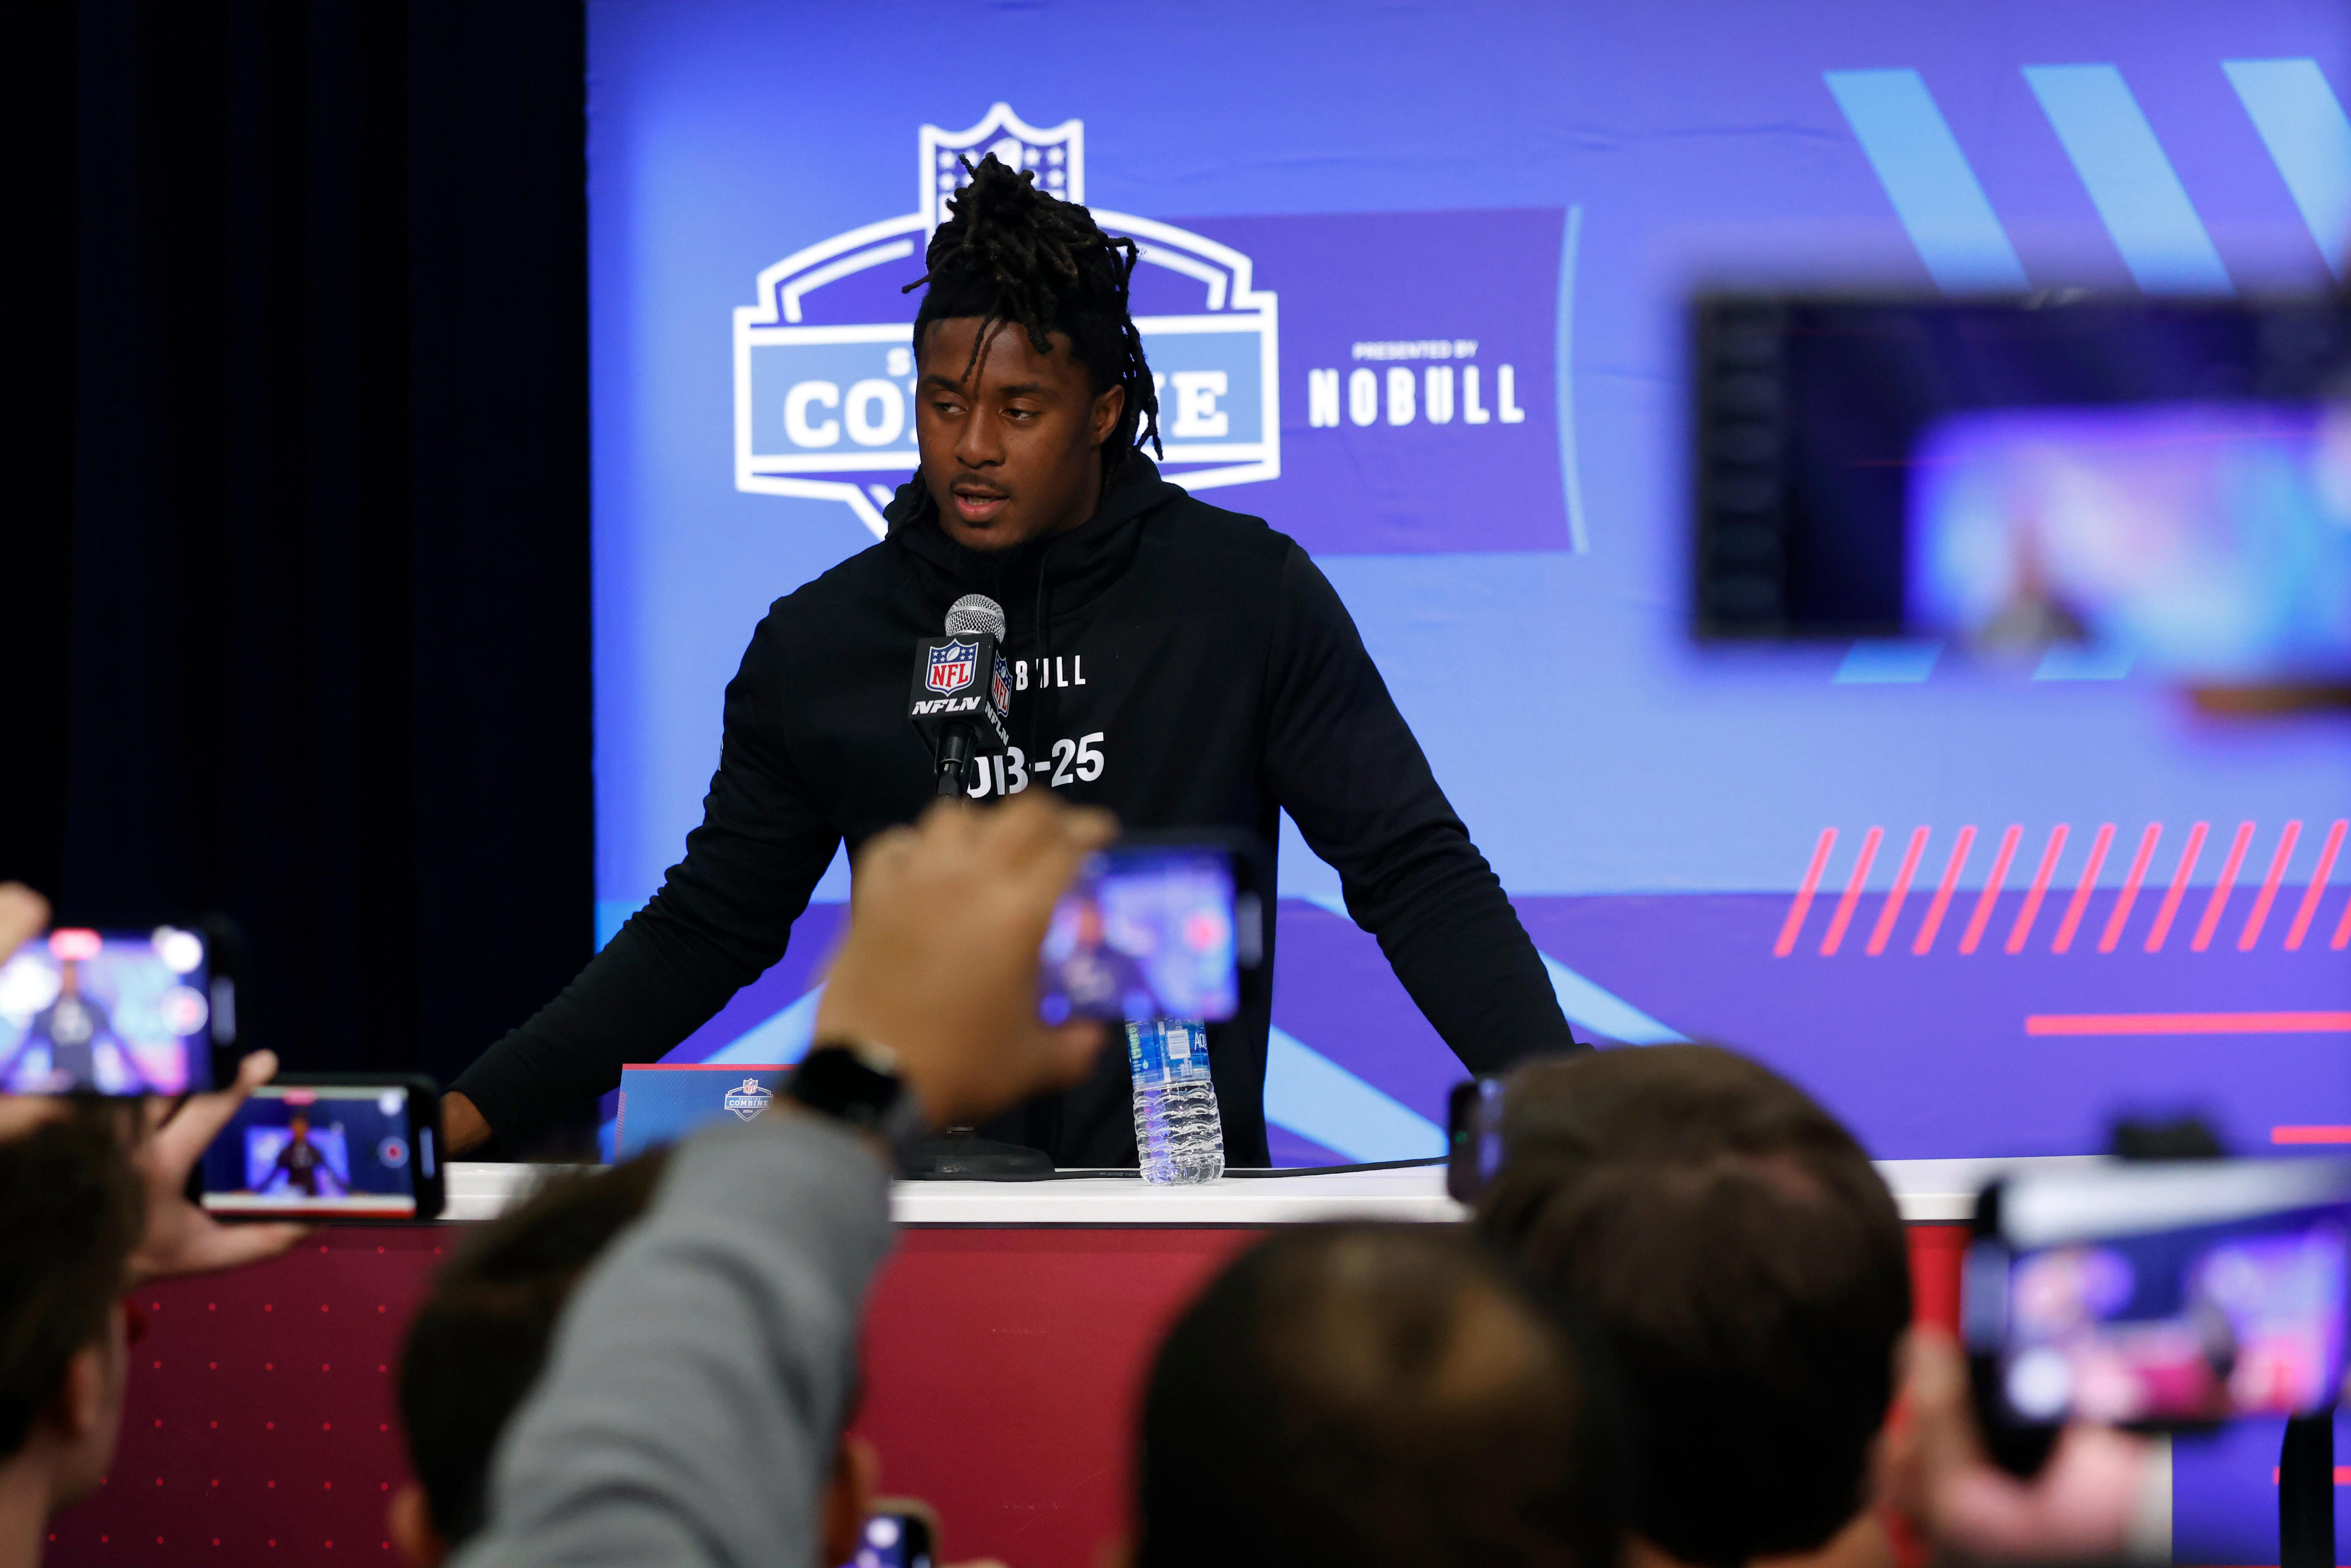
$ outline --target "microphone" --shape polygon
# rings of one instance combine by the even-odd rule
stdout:
[[[1007,623],[1004,612],[996,601],[983,594],[970,593],[960,597],[949,609],[946,622],[946,632],[950,635],[970,632],[983,632],[994,638],[1000,643],[1005,635]]]
[[[1010,691],[1009,668],[998,650],[1007,625],[1001,606],[985,595],[965,594],[950,608],[942,637],[923,640],[918,645],[910,694],[909,717],[927,747],[935,765],[937,797],[973,792],[967,779],[974,760],[1001,755],[1011,746],[1007,727]],[[987,774],[983,763],[978,776],[983,787]]]

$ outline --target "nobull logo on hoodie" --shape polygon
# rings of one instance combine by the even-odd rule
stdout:
[[[1029,125],[1000,101],[977,124],[956,132],[925,124],[917,135],[919,210],[859,227],[797,251],[758,274],[756,304],[735,309],[734,345],[736,485],[741,491],[840,501],[880,537],[891,491],[916,467],[911,324],[919,300],[900,288],[923,272],[922,252],[965,176],[959,160],[993,152],[1012,167],[1036,172],[1038,187],[1063,200],[1084,201],[1084,124],[1074,118],[1049,130]],[[1282,472],[1275,295],[1253,286],[1251,256],[1186,228],[1096,208],[1092,214],[1108,234],[1133,237],[1140,246],[1135,319],[1156,382],[1166,475],[1192,490],[1274,479]],[[1145,289],[1144,274],[1165,283]]]

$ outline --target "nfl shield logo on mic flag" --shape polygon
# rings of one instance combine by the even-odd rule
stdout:
[[[927,685],[930,690],[943,694],[953,694],[970,685],[975,677],[977,650],[977,645],[950,641],[930,650],[927,672]]]

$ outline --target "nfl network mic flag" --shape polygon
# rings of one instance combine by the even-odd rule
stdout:
[[[919,644],[910,695],[909,716],[924,738],[935,764],[950,727],[967,727],[972,737],[970,794],[1003,793],[996,765],[1011,743],[1007,727],[1011,685],[1009,670],[994,636],[979,632],[927,639]]]

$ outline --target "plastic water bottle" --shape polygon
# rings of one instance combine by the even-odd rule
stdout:
[[[1155,1185],[1186,1185],[1214,1181],[1223,1174],[1225,1160],[1220,1115],[1209,1067],[1206,1030],[1201,1023],[1175,1019],[1126,1024],[1133,1082],[1135,1136],[1143,1180]]]

